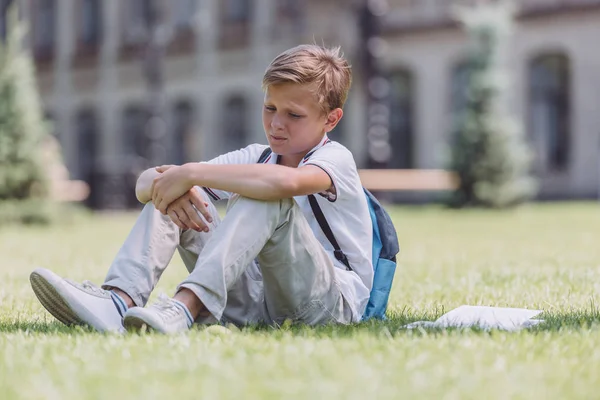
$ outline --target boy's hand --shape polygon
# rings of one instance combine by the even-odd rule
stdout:
[[[188,171],[185,166],[162,166],[160,167],[156,167],[156,170],[162,173],[154,179],[151,189],[152,197],[152,202],[159,211],[163,214],[167,215],[167,207],[174,201],[183,195],[191,189],[193,185],[190,181]]]
[[[162,173],[168,170],[173,167],[175,167],[178,165],[163,165],[155,167],[155,170],[160,173]]]
[[[171,203],[167,208],[167,214],[176,225],[183,230],[192,229],[198,232],[208,232],[209,228],[205,221],[212,223],[212,217],[207,209],[208,203],[205,203],[200,193],[194,188],[192,188],[186,193]],[[204,218],[204,221],[200,216],[201,214]]]

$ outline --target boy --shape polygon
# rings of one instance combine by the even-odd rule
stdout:
[[[146,205],[113,263],[101,289],[88,282],[80,284],[64,279],[45,269],[37,269],[31,275],[32,288],[44,307],[64,324],[88,324],[100,331],[138,330],[144,326],[163,333],[173,333],[188,330],[193,323],[229,322],[239,325],[254,323],[280,324],[287,319],[312,325],[332,323],[346,324],[360,321],[368,301],[373,278],[371,255],[372,227],[368,207],[353,157],[345,147],[328,139],[327,135],[340,121],[352,78],[350,66],[337,50],[313,45],[302,45],[286,51],[272,61],[263,78],[264,99],[263,125],[272,153],[261,164],[257,163],[267,146],[256,144],[218,157],[208,162],[159,167],[145,171],[138,179],[135,195]],[[155,304],[144,308],[151,292],[176,250],[179,251],[190,274],[177,288],[173,299],[161,294]],[[348,261],[348,266],[334,257],[333,248],[315,218],[307,194],[315,197]],[[222,222],[211,200],[228,199],[227,213]]]

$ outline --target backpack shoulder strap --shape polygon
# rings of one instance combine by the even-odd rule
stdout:
[[[321,229],[334,249],[334,255],[336,259],[344,264],[349,271],[351,269],[349,262],[346,256],[341,249],[321,209],[315,196],[311,194],[308,197],[309,203],[317,221]],[[272,153],[272,149],[268,146],[258,159],[257,163],[264,163]]]
[[[272,154],[272,149],[269,147],[267,147],[262,153],[259,158],[257,162],[257,163],[261,164],[265,162],[268,157]]]
[[[334,255],[336,259],[344,264],[348,270],[352,270],[351,269],[349,262],[346,256],[341,249],[321,209],[315,196],[312,194],[307,196],[314,215],[321,229],[333,247],[334,249]]]

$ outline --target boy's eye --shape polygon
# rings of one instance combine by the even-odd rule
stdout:
[[[275,107],[271,106],[266,106],[264,107],[266,111],[272,112],[275,111]]]
[[[290,117],[294,118],[295,119],[301,118],[301,116],[297,114],[291,113],[289,113]]]

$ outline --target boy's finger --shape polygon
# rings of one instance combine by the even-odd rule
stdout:
[[[155,181],[153,181],[153,182],[150,189],[151,201],[152,203],[156,205],[155,200],[156,194],[155,185]]]
[[[189,201],[186,201],[187,204],[183,206],[183,210],[184,210],[191,221],[195,226],[194,230],[201,231],[208,231],[208,228],[198,213]]]
[[[157,209],[164,215],[166,215],[166,210],[170,204],[166,202],[163,198],[159,198],[158,200],[157,198]]]
[[[207,208],[208,207],[208,203],[204,202],[200,196],[199,194],[194,194],[190,196],[190,198],[192,203],[200,213],[203,216],[207,222],[212,223],[213,219],[210,213]]]
[[[191,220],[184,207],[178,209],[178,213],[180,221],[191,229],[195,230],[196,231],[200,231],[201,229],[195,222]]]
[[[155,167],[155,170],[160,173],[162,173],[173,167],[173,165],[163,165]]]
[[[170,218],[180,229],[185,230],[187,229],[187,226],[183,225],[179,219],[178,215],[175,210],[171,209],[168,210],[168,215]]]

